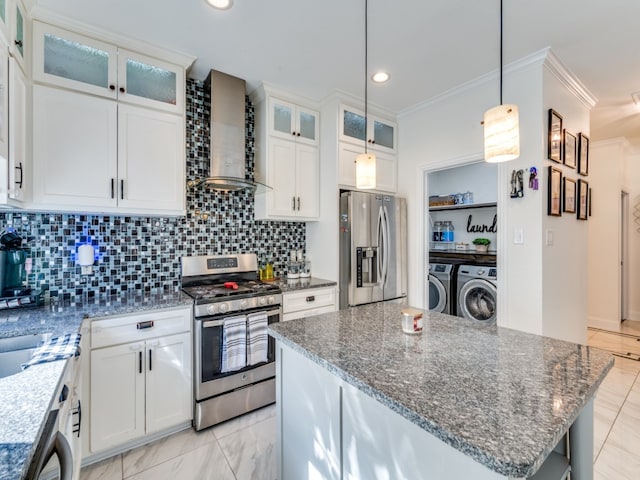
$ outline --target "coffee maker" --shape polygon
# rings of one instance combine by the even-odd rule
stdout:
[[[27,257],[27,250],[22,247],[22,238],[16,233],[15,229],[8,227],[0,234],[0,295],[3,297],[17,297],[31,294],[31,289],[25,286],[24,281],[26,273],[25,268]]]

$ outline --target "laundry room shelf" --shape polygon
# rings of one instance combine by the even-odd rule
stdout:
[[[496,207],[498,203],[494,202],[487,203],[467,204],[450,205],[438,206],[429,206],[429,212],[438,211],[457,210],[468,209],[485,208]]]

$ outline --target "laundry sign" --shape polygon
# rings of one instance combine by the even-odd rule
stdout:
[[[473,222],[473,217],[470,213],[468,216],[467,225],[466,231],[470,233],[497,233],[497,214],[494,215],[493,220],[491,225],[481,223],[475,224]]]

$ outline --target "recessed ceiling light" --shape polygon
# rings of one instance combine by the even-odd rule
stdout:
[[[633,100],[636,105],[640,106],[640,91],[638,92],[632,93],[631,96]]]
[[[382,71],[378,71],[380,72],[376,72],[372,77],[372,80],[376,83],[383,83],[389,80],[390,76],[387,72]]]
[[[231,8],[233,1],[234,0],[205,0],[205,2],[214,8],[223,10]]]

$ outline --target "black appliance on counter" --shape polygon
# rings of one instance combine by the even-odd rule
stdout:
[[[13,228],[9,227],[4,230],[0,235],[0,297],[16,297],[27,296],[31,294],[31,289],[24,284],[26,273],[27,249],[22,247],[22,239]]]
[[[282,316],[282,291],[278,285],[257,280],[257,258],[255,254],[232,254],[219,256],[181,257],[181,274],[182,290],[194,300],[194,426],[197,431],[275,402],[275,340],[268,336],[267,360],[232,371],[225,371],[223,357],[225,319],[262,315],[267,317],[268,324],[279,322]]]

